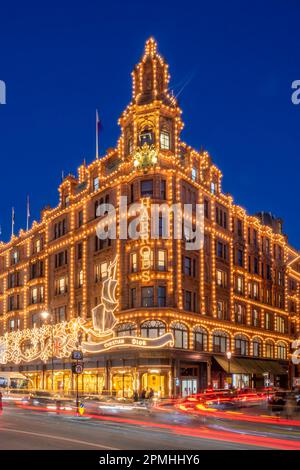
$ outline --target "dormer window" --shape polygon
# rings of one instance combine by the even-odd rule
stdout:
[[[69,195],[67,195],[64,197],[63,206],[64,204],[64,208],[68,208],[70,204],[70,199]]]
[[[18,263],[19,259],[19,254],[17,250],[15,250],[14,252],[13,250],[12,257],[12,264],[14,265]]]
[[[99,190],[99,177],[95,177],[93,180],[93,190],[95,191]]]
[[[160,134],[160,146],[162,150],[170,150],[170,135],[168,131],[164,130],[162,130]]]
[[[197,177],[197,169],[194,167],[193,166],[191,174],[193,182],[194,181],[196,181]]]
[[[216,194],[217,188],[217,186],[215,182],[213,181],[212,180],[210,187],[211,194]]]
[[[153,132],[150,130],[145,130],[141,132],[140,137],[140,146],[143,146],[146,142],[146,144],[151,145],[154,143],[154,139]]]

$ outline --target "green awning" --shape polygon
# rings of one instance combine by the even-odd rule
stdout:
[[[270,373],[274,375],[282,375],[288,373],[278,362],[274,361],[254,359],[248,359],[238,358],[232,357],[230,361],[230,372],[234,374],[257,374],[261,375],[265,373]],[[224,371],[228,373],[228,361],[226,357],[218,356],[214,356],[214,358]]]

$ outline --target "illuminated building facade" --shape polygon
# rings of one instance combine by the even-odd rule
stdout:
[[[174,338],[174,345],[168,343],[161,347],[119,347],[116,338],[112,347],[100,353],[85,355],[85,372],[79,378],[80,389],[87,393],[113,392],[119,396],[132,396],[133,390],[152,389],[162,397],[184,395],[210,386],[223,388],[229,366],[234,386],[262,386],[268,382],[285,385],[295,372],[289,362],[291,341],[299,334],[300,264],[297,260],[299,253],[288,245],[287,238],[282,232],[282,221],[264,213],[252,216],[234,202],[230,195],[222,193],[221,184],[222,175],[206,151],[196,151],[180,139],[183,124],[177,100],[169,91],[169,67],[158,53],[156,43],[152,38],[147,41],[143,57],[133,72],[133,99],[120,118],[121,135],[116,148],[109,150],[105,157],[80,166],[77,177],[67,176],[59,187],[60,201],[56,208],[43,210],[40,223],[35,222],[29,231],[22,231],[8,243],[0,245],[0,336],[17,335],[17,331],[30,330],[33,336],[43,323],[41,312],[48,311],[53,322],[49,327],[79,319],[90,323],[93,309],[100,304],[103,283],[108,276],[109,264],[117,257],[116,317],[115,338],[131,337],[154,340],[168,333]],[[96,235],[97,209],[102,202],[116,206],[117,232],[123,215],[118,209],[121,196],[127,196],[129,206],[138,201],[174,204],[204,205],[204,249],[187,251],[184,240],[174,239],[172,231],[170,239],[100,240]],[[51,361],[34,360],[0,364],[3,370],[20,370],[31,378],[36,389],[52,389]],[[68,357],[54,357],[54,389],[69,391],[75,387]],[[33,348],[29,337],[20,348]],[[233,352],[230,364],[226,357],[227,350]]]

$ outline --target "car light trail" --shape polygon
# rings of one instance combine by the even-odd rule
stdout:
[[[236,435],[230,432],[211,430],[212,429],[202,427],[201,430],[194,427],[172,425],[132,419],[108,416],[101,416],[93,414],[85,414],[85,418],[87,418],[109,422],[115,422],[121,424],[126,424],[138,426],[145,426],[149,428],[165,431],[173,432],[178,435],[183,435],[195,438],[212,440],[242,444],[249,446],[256,446],[260,447],[284,450],[300,450],[300,442],[281,439],[257,436],[247,435],[246,430],[244,435]],[[33,407],[24,405],[20,408],[33,411],[49,412],[49,409],[42,407]],[[52,412],[59,414],[71,415],[74,414],[66,410],[61,410],[59,409]]]

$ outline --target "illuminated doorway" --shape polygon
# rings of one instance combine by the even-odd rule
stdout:
[[[166,382],[166,376],[157,372],[150,372],[148,373],[143,374],[142,379],[142,390],[147,390],[145,391],[149,392],[151,388],[154,392],[154,395],[159,398],[163,398],[166,394],[165,386]]]
[[[132,374],[128,373],[118,373],[113,376],[112,383],[112,390],[114,394],[115,394],[117,398],[131,398],[133,395],[133,378]]]

